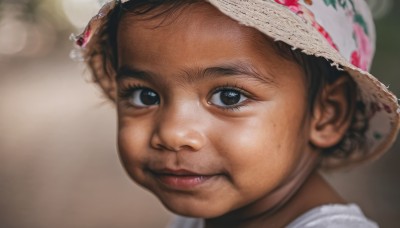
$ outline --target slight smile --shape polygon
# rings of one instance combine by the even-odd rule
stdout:
[[[202,174],[182,169],[177,170],[167,169],[160,170],[150,170],[150,172],[155,178],[159,182],[165,187],[172,190],[185,191],[192,190],[199,187],[204,185],[213,180],[222,176],[222,174]]]

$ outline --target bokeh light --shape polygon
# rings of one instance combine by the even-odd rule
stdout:
[[[28,32],[28,26],[24,23],[18,20],[11,16],[7,15],[0,23],[0,34],[2,34],[0,37],[0,54],[5,55],[15,55],[19,53],[27,46]]]
[[[372,12],[375,19],[379,19],[382,18],[389,13],[393,6],[393,0],[367,0]]]
[[[81,28],[85,27],[90,18],[94,16],[99,10],[100,8],[100,4],[95,0],[62,0],[62,4],[64,12],[67,18],[71,24],[77,28]]]

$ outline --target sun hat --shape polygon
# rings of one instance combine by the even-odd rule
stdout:
[[[300,49],[303,53],[327,59],[332,65],[340,70],[347,71],[358,86],[358,99],[365,104],[368,120],[368,128],[365,134],[366,142],[365,151],[355,151],[346,159],[327,157],[323,162],[323,167],[328,168],[341,167],[376,159],[390,148],[396,138],[400,125],[400,110],[397,98],[381,82],[368,72],[371,65],[375,49],[375,29],[370,10],[364,0],[233,0],[206,0],[224,14],[244,25],[254,28],[277,41],[285,42],[294,49]],[[117,3],[124,3],[133,0],[123,0],[121,1],[108,1],[90,22],[82,34],[73,37],[79,52],[85,52],[91,41],[106,19],[108,14]]]

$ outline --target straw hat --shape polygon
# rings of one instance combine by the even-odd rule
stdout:
[[[396,138],[400,125],[400,110],[397,98],[387,88],[372,75],[368,71],[371,65],[375,49],[375,30],[373,20],[367,5],[364,0],[345,0],[341,1],[329,0],[206,0],[226,15],[244,25],[252,27],[267,35],[277,41],[283,41],[295,49],[299,49],[306,54],[324,57],[335,67],[347,71],[357,84],[359,89],[358,97],[366,106],[369,119],[369,127],[365,134],[367,144],[364,151],[354,151],[350,157],[344,160],[332,157],[324,161],[324,167],[337,167],[372,160],[377,158],[390,148]],[[111,1],[105,5],[91,21],[83,34],[76,37],[75,41],[81,51],[85,51],[99,27],[109,11],[114,7],[116,1]],[[121,0],[122,4],[131,0]]]

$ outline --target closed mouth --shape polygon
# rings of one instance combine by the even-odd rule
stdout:
[[[216,177],[220,176],[220,174],[205,174],[197,173],[192,171],[181,169],[177,170],[167,169],[162,169],[160,170],[150,170],[150,172],[155,178],[159,182],[166,187],[170,189],[179,190],[191,190],[204,184]]]

